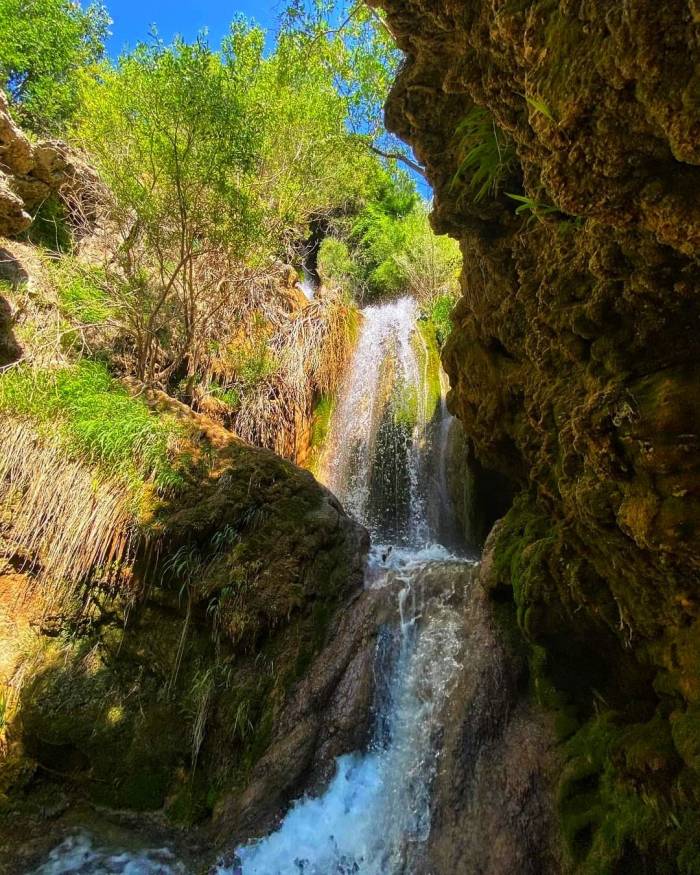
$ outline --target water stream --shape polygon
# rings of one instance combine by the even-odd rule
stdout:
[[[431,787],[438,763],[442,713],[463,663],[462,619],[453,599],[455,589],[464,584],[464,560],[454,557],[439,542],[440,523],[448,512],[443,468],[433,461],[445,444],[451,420],[443,403],[437,412],[437,422],[429,420],[427,408],[427,351],[416,328],[417,304],[406,297],[395,302],[365,309],[361,336],[333,418],[327,452],[325,480],[351,514],[369,528],[374,542],[368,574],[368,586],[395,586],[399,621],[394,629],[383,629],[376,658],[377,694],[374,736],[367,752],[340,757],[335,776],[322,797],[300,799],[289,812],[277,833],[239,850],[237,864],[219,870],[219,875],[350,875],[417,875],[423,871],[423,854],[430,830]],[[433,501],[443,502],[442,513],[429,514]],[[435,480],[437,497],[431,496],[430,479]]]
[[[425,871],[424,851],[431,827],[431,789],[439,761],[442,714],[464,661],[463,616],[453,595],[464,586],[467,561],[456,557],[439,541],[449,515],[444,467],[435,464],[446,442],[451,420],[443,403],[435,412],[427,410],[428,355],[416,326],[417,304],[406,298],[365,310],[361,336],[334,413],[327,450],[324,479],[352,515],[370,529],[373,544],[367,577],[367,587],[391,586],[396,598],[397,623],[381,631],[375,662],[376,685],[373,738],[368,750],[339,757],[335,775],[322,796],[297,800],[276,832],[237,850],[235,863],[220,864],[216,875],[419,875]],[[180,870],[159,851],[130,858],[98,851],[84,837],[62,852],[58,849],[39,872],[44,875],[72,872],[175,875]],[[85,865],[67,866],[71,859]]]

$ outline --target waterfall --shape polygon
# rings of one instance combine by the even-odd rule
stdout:
[[[237,849],[233,863],[219,864],[216,875],[418,875],[429,870],[425,855],[431,831],[432,789],[437,779],[444,712],[466,664],[464,621],[471,563],[452,554],[443,543],[449,514],[445,466],[442,459],[452,421],[444,402],[444,387],[430,386],[429,350],[417,326],[418,310],[415,300],[407,298],[365,309],[361,335],[334,411],[322,477],[352,515],[370,529],[373,545],[366,577],[367,588],[385,587],[396,604],[396,622],[380,630],[375,661],[374,731],[368,749],[339,757],[334,776],[321,796],[297,799],[275,833]],[[61,844],[35,875],[64,875],[69,872],[126,875],[176,875],[185,869],[164,850],[128,854],[94,845],[89,836],[78,835]]]
[[[459,611],[447,604],[451,591],[423,593],[418,565],[401,575],[405,581],[397,595],[401,618],[398,627],[380,638],[380,645],[394,650],[389,676],[378,679],[385,689],[372,743],[367,754],[352,754],[339,758],[335,776],[322,797],[302,799],[291,809],[279,830],[266,839],[238,850],[241,875],[288,875],[293,872],[308,875],[395,875],[418,872],[430,827],[430,788],[437,764],[434,749],[441,725],[441,715],[461,666],[462,643]],[[455,582],[462,568],[453,561],[450,577]],[[237,869],[220,869],[221,875],[236,873]]]
[[[422,860],[431,825],[431,787],[437,770],[442,713],[461,670],[463,657],[463,621],[459,597],[464,588],[467,563],[454,557],[438,541],[442,513],[429,515],[429,477],[436,481],[438,500],[446,498],[443,468],[431,457],[446,444],[451,419],[444,405],[444,392],[433,423],[428,415],[428,353],[417,329],[417,303],[409,298],[365,309],[362,332],[332,420],[323,477],[348,511],[371,530],[373,545],[366,585],[394,587],[397,607],[397,624],[380,635],[375,672],[377,679],[374,737],[367,751],[338,758],[335,776],[321,797],[297,800],[277,831],[268,837],[238,849],[236,865],[219,868],[219,875],[415,875],[423,870]]]
[[[403,298],[394,303],[366,308],[361,336],[348,373],[340,392],[326,452],[326,484],[338,496],[348,512],[369,528],[374,540],[389,540],[414,546],[425,545],[429,540],[421,470],[425,447],[426,427],[426,388],[425,365],[419,361],[420,336],[416,330],[417,303],[411,298]]]
[[[307,268],[305,264],[303,267],[303,279],[298,282],[298,286],[309,301],[312,301],[315,297],[317,291],[316,284],[313,276]]]

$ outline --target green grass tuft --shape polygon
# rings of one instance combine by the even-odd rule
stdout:
[[[64,257],[59,263],[51,262],[50,271],[58,293],[60,312],[66,317],[86,325],[100,325],[112,317],[112,309],[103,284],[104,277],[100,268],[91,268],[79,265],[71,259]]]
[[[153,413],[143,401],[133,397],[111,377],[104,365],[98,362],[84,360],[70,367],[35,371],[23,365],[0,374],[0,412],[6,415],[29,418],[41,429],[60,436],[70,454],[98,465],[110,475],[128,481],[151,481],[161,490],[174,490],[183,485],[183,475],[173,460],[175,443],[185,436],[183,426],[173,420]]]
[[[537,112],[544,116],[553,123],[556,123],[556,119],[546,103],[541,98],[525,95],[526,102]]]
[[[527,225],[535,220],[542,221],[547,216],[561,212],[557,207],[539,202],[532,198],[527,196],[510,193],[506,193],[508,197],[519,203],[515,210],[516,215],[523,216],[528,215]]]

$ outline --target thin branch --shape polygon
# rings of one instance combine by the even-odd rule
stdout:
[[[385,152],[370,142],[368,145],[371,151],[382,157],[392,160],[396,160],[403,163],[426,180],[427,182],[427,176],[425,168],[402,153],[397,151]]]

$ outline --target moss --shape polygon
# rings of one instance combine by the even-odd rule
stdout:
[[[103,794],[97,789],[94,794],[97,800],[116,808],[125,808],[135,811],[144,811],[161,809],[164,803],[171,778],[171,773],[167,768],[155,769],[146,766],[143,771],[130,774],[116,787]]]
[[[543,634],[538,622],[539,614],[537,606],[545,600],[552,588],[551,576],[548,567],[555,536],[552,532],[551,523],[536,507],[526,494],[517,499],[504,519],[494,554],[495,570],[495,582],[497,586],[512,586],[519,624],[527,639],[536,643]]]
[[[419,394],[416,386],[402,386],[395,394],[393,401],[393,422],[399,429],[412,430],[416,426],[419,416],[418,402],[419,404]]]
[[[320,397],[315,405],[312,417],[311,434],[308,460],[306,466],[312,473],[317,473],[319,469],[330,431],[333,414],[336,406],[336,397],[327,393]]]
[[[538,704],[555,714],[555,733],[563,745],[566,763],[559,786],[558,803],[561,829],[577,872],[595,875],[629,871],[624,867],[644,866],[654,859],[658,872],[675,872],[673,861],[677,856],[691,872],[694,858],[692,831],[686,825],[681,812],[699,810],[697,781],[688,781],[682,763],[696,768],[700,727],[695,706],[668,717],[668,705],[659,704],[647,688],[650,675],[630,652],[623,656],[611,632],[582,615],[579,630],[567,625],[577,609],[567,603],[573,592],[576,599],[602,598],[583,560],[572,561],[557,581],[551,562],[558,554],[557,525],[540,513],[527,495],[521,495],[498,529],[493,556],[492,595],[496,602],[508,604],[507,593],[511,593],[519,629],[528,643],[528,662],[531,691]]]
[[[638,827],[637,818],[645,812],[634,804],[632,788],[626,789],[618,784],[611,766],[611,757],[621,740],[621,730],[615,724],[613,715],[607,715],[592,721],[580,730],[568,743],[566,749],[568,760],[559,788],[558,801],[563,833],[574,861],[590,874],[607,872],[618,859],[628,835]]]
[[[182,827],[190,827],[203,821],[210,815],[216,798],[217,788],[208,785],[206,779],[199,771],[194,774],[189,774],[183,784],[168,801],[165,810],[166,815],[171,822]]]
[[[688,766],[696,772],[700,772],[700,704],[694,704],[689,706],[684,713],[673,715],[671,722],[673,742],[678,752]]]
[[[442,393],[440,375],[441,371],[439,331],[445,327],[431,319],[419,319],[416,324],[420,338],[420,342],[417,349],[419,360],[423,362],[423,390],[426,422],[431,422],[439,412]]]

